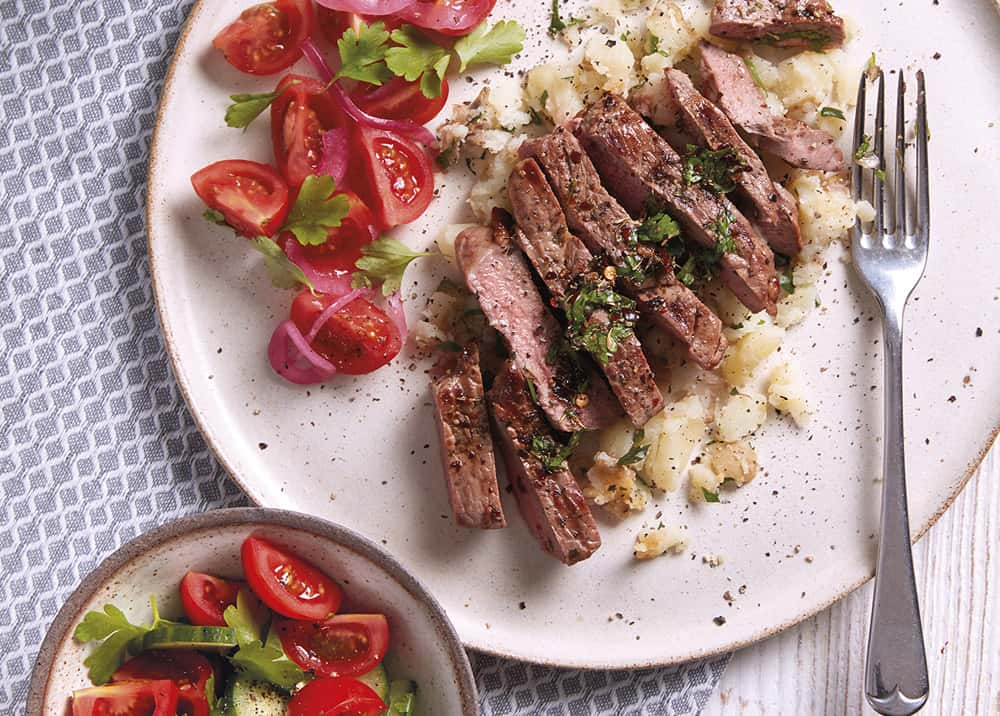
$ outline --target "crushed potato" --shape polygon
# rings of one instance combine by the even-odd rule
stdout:
[[[736,441],[751,434],[761,427],[767,418],[767,402],[764,396],[754,393],[736,392],[716,407],[716,429],[719,439],[725,442],[731,442]]]
[[[692,395],[669,406],[646,425],[645,432],[651,446],[638,474],[651,486],[662,491],[674,491],[693,454],[704,438],[707,431],[704,408],[697,396]]]
[[[633,552],[635,559],[640,560],[652,559],[670,552],[678,554],[684,551],[688,545],[688,539],[678,527],[661,525],[655,528],[643,530],[636,538]]]
[[[804,426],[811,411],[810,407],[806,399],[806,387],[797,364],[790,361],[786,361],[775,368],[771,374],[768,389],[768,402],[776,409],[789,414],[800,427]]]
[[[731,345],[720,368],[721,373],[730,386],[741,386],[749,381],[755,369],[779,347],[784,335],[784,329],[777,326],[765,326],[757,330],[747,333]]]
[[[589,484],[584,487],[584,495],[596,504],[605,507],[611,514],[620,519],[634,512],[639,512],[645,509],[648,495],[636,478],[635,472],[629,467],[618,464],[618,458],[613,457],[604,452],[597,452],[593,466],[586,473]]]
[[[729,479],[733,480],[737,486],[742,486],[751,481],[755,478],[758,470],[758,462],[756,453],[752,447],[745,442],[718,442],[709,445],[706,451],[706,457],[714,472],[718,475],[720,482]]]
[[[723,478],[702,462],[691,467],[688,474],[689,480],[689,501],[694,502],[706,502],[705,493],[717,494],[719,489],[723,482]]]

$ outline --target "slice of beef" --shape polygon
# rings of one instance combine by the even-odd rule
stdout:
[[[833,172],[842,171],[845,167],[843,154],[832,136],[801,121],[772,114],[763,91],[755,82],[743,58],[706,42],[701,42],[701,89],[705,96],[721,108],[735,125],[747,135],[751,143],[761,150],[775,155],[795,167]]]
[[[563,209],[570,230],[581,239],[594,254],[604,254],[610,263],[621,266],[626,256],[635,253],[635,223],[625,210],[602,186],[599,174],[573,134],[564,127],[559,127],[552,133],[522,144],[521,156],[534,158],[545,173]],[[727,346],[720,321],[689,288],[678,281],[669,267],[665,267],[639,284],[621,280],[623,291],[636,301],[638,310],[685,346],[692,361],[705,368],[712,369],[721,361]]]
[[[432,383],[443,466],[454,517],[459,526],[484,529],[504,528],[506,524],[501,504],[482,377],[480,369],[478,347],[472,343],[450,359]]]
[[[593,256],[580,239],[569,232],[564,214],[541,169],[533,159],[524,159],[516,166],[508,181],[508,191],[515,217],[521,230],[515,235],[529,259],[555,299],[560,301],[570,296],[574,279],[592,271]],[[605,362],[595,355],[628,419],[638,428],[663,409],[664,401],[638,340],[633,332],[620,340],[614,353]],[[610,332],[612,320],[605,311],[594,311],[586,320],[587,327],[594,326],[602,332]]]
[[[793,47],[820,50],[841,46],[845,39],[844,21],[836,15],[827,0],[716,0],[712,13],[710,29],[711,34],[728,39],[757,41],[781,47]]]
[[[600,546],[601,540],[597,525],[578,484],[567,468],[549,470],[532,451],[533,442],[546,441],[557,445],[558,439],[531,398],[526,381],[513,363],[509,361],[496,379],[488,394],[489,404],[508,475],[522,515],[544,549],[565,564],[570,565],[590,557]]]
[[[798,223],[798,210],[796,205],[787,203],[787,195],[779,192],[758,155],[746,144],[725,114],[696,90],[688,75],[678,70],[668,68],[662,82],[647,85],[633,94],[632,105],[644,116],[655,124],[662,126],[669,121],[686,142],[715,151],[730,149],[742,163],[742,169],[734,174],[735,189],[733,194],[736,204],[752,221],[775,252],[794,257],[801,249],[801,236]],[[682,148],[682,144],[674,143],[675,148]]]
[[[563,331],[556,317],[547,309],[531,275],[531,270],[520,251],[507,239],[507,228],[498,223],[496,230],[503,245],[495,240],[494,230],[486,227],[473,227],[462,232],[456,240],[456,258],[470,291],[476,295],[488,321],[501,335],[518,367],[532,382],[540,405],[555,428],[565,432],[600,429],[614,422],[619,414],[615,399],[592,365],[583,358],[559,349],[563,343]]]
[[[752,312],[767,310],[774,315],[779,289],[772,251],[752,228],[747,220],[728,199],[698,185],[684,184],[682,158],[622,98],[606,93],[600,100],[586,109],[577,119],[574,132],[600,173],[604,184],[634,217],[665,209],[680,223],[690,238],[707,247],[715,248],[722,226],[728,221],[728,231],[735,250],[723,253],[720,259],[722,280]]]

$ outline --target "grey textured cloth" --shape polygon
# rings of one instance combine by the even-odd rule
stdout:
[[[97,563],[124,542],[155,525],[192,512],[248,503],[246,498],[212,457],[187,410],[172,376],[158,327],[147,263],[144,209],[147,156],[162,79],[192,0],[3,0],[0,4],[0,178],[2,185],[0,232],[0,488],[2,492],[0,530],[0,714],[21,713],[33,660],[48,625],[69,593]],[[699,711],[720,677],[728,657],[672,669],[624,673],[561,671],[473,655],[485,714],[690,714]]]

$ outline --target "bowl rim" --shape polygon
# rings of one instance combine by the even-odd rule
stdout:
[[[91,597],[134,559],[166,543],[205,529],[254,525],[264,527],[280,527],[303,531],[336,543],[375,563],[428,609],[436,630],[445,637],[462,706],[462,716],[479,716],[477,688],[469,659],[458,634],[440,603],[396,558],[370,540],[343,526],[309,515],[292,511],[255,507],[241,507],[214,510],[172,520],[140,535],[120,546],[85,577],[63,605],[49,627],[34,663],[26,704],[26,716],[41,716],[46,699],[53,664],[65,635]]]

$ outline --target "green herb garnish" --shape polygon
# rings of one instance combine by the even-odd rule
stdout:
[[[734,179],[736,175],[748,168],[744,159],[735,148],[729,146],[716,150],[687,145],[687,152],[684,160],[683,179],[686,185],[699,184],[719,194],[724,194],[733,190],[736,185]]]
[[[311,175],[305,178],[294,204],[281,231],[291,231],[301,245],[319,245],[328,241],[328,230],[339,227],[350,210],[350,202],[346,194],[335,194],[335,183],[332,177]]]
[[[703,487],[702,486],[702,491],[705,502],[710,503],[719,503],[720,499],[718,493],[712,492]]]
[[[681,234],[681,229],[677,221],[664,212],[659,212],[648,216],[638,228],[635,233],[636,240],[643,243],[662,245]]]
[[[363,257],[354,264],[358,270],[353,276],[352,283],[355,287],[368,287],[381,282],[383,295],[388,296],[400,289],[404,272],[410,263],[418,258],[431,255],[431,252],[414,252],[397,240],[384,237],[362,248]]]
[[[548,436],[532,436],[529,450],[542,464],[547,473],[559,471],[565,468],[567,460],[579,444],[581,433],[575,432],[570,437],[566,444],[559,443]]]
[[[842,120],[846,120],[846,117],[843,111],[837,108],[826,106],[820,109],[820,115],[824,117],[831,117],[836,118]]]
[[[631,447],[617,462],[618,465],[627,466],[635,464],[644,460],[651,446],[643,443],[645,437],[644,430],[640,429],[634,433]]]

